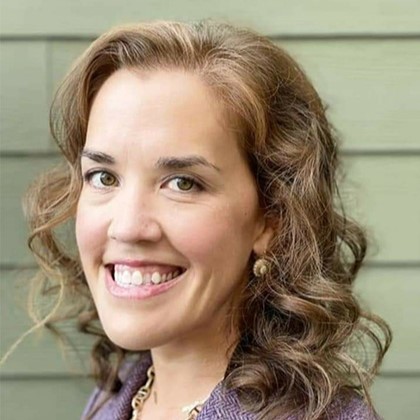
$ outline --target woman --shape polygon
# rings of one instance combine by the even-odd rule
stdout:
[[[38,180],[27,200],[32,231],[31,246],[49,277],[58,280],[62,297],[69,290],[79,298],[75,311],[83,331],[100,336],[92,351],[97,386],[82,418],[107,419],[358,419],[377,418],[369,399],[368,386],[389,345],[390,333],[384,321],[362,311],[351,288],[365,255],[366,243],[362,230],[341,212],[336,185],[337,144],[320,98],[296,62],[265,38],[249,31],[209,22],[190,24],[158,22],[114,29],[96,40],[74,66],[58,92],[52,111],[52,131],[68,165]],[[54,228],[74,218],[78,256],[64,250],[53,233]],[[367,343],[375,347],[368,350],[372,360],[357,360],[357,347]]]

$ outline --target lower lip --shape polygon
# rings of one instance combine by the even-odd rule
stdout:
[[[180,275],[173,280],[160,284],[155,285],[153,284],[138,286],[123,287],[118,285],[114,280],[109,269],[106,269],[106,286],[109,292],[114,296],[120,298],[139,300],[143,300],[151,297],[159,295],[164,293],[178,284],[182,280],[184,273]]]

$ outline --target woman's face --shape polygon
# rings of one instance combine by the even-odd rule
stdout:
[[[236,135],[227,123],[227,112],[196,75],[179,71],[138,72],[122,69],[110,76],[96,95],[90,114],[86,142],[81,160],[84,182],[77,209],[76,236],[83,268],[104,330],[112,341],[121,347],[132,350],[148,349],[182,341],[195,335],[212,334],[223,326],[233,298],[244,284],[246,269],[252,250],[259,254],[264,251],[270,235],[260,211],[254,179],[241,153]]]

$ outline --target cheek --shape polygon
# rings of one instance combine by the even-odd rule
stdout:
[[[238,255],[247,254],[252,246],[253,224],[253,212],[244,210],[240,203],[227,204],[208,206],[187,213],[183,212],[172,219],[170,225],[173,232],[173,245],[190,258],[197,262],[221,261],[222,260],[227,262]]]
[[[106,223],[103,217],[96,211],[89,206],[84,205],[83,202],[79,202],[77,209],[75,225],[75,231],[77,244],[83,265],[85,265],[92,256],[100,253],[103,248],[104,241],[106,240]]]

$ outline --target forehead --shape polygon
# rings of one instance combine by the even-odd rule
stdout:
[[[95,98],[90,112],[86,142],[89,146],[96,145],[113,148],[128,143],[136,149],[161,148],[194,148],[196,152],[205,151],[218,154],[222,157],[232,152],[238,153],[239,148],[237,131],[229,112],[197,75],[180,70],[142,72],[129,69],[122,69],[111,75],[102,86]]]

